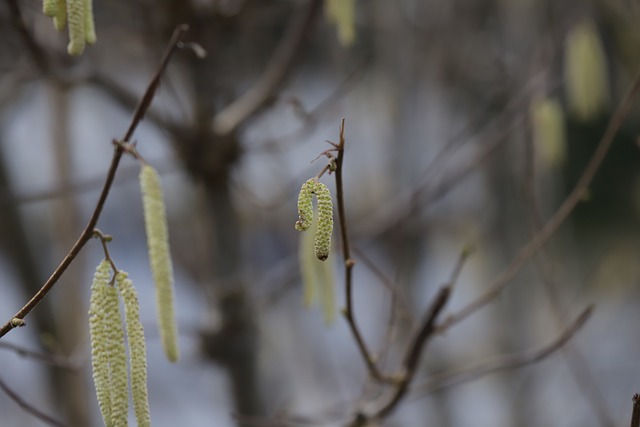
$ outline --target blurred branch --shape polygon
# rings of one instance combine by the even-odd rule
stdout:
[[[244,94],[217,114],[213,119],[212,127],[214,134],[225,135],[232,133],[236,128],[264,105],[282,82],[293,63],[296,54],[302,45],[305,36],[308,32],[322,4],[322,0],[309,0],[305,10],[299,16],[295,16],[288,30],[281,40],[268,64],[265,72],[260,78],[257,83]]]
[[[47,365],[67,369],[76,369],[78,368],[77,364],[70,362],[68,359],[61,355],[43,353],[31,350],[15,344],[4,342],[0,342],[0,349],[3,349],[14,352],[19,356],[37,361]]]
[[[562,354],[566,357],[567,366],[577,385],[602,425],[611,427],[615,425],[609,411],[603,395],[591,370],[586,359],[574,343],[568,342],[562,349]],[[523,172],[524,176],[524,196],[532,234],[534,235],[539,232],[543,225],[540,207],[536,197],[536,187],[535,148],[531,130],[529,125],[525,138],[526,142]],[[555,321],[558,327],[566,322],[565,309],[566,304],[560,293],[562,289],[554,278],[551,269],[551,262],[543,249],[534,260],[538,270],[545,293],[551,307]]]
[[[492,361],[488,361],[456,372],[450,372],[436,375],[428,382],[422,385],[418,386],[415,390],[420,392],[420,395],[425,395],[446,388],[459,385],[474,380],[492,373],[518,368],[538,362],[542,360],[559,349],[584,325],[591,315],[593,311],[593,306],[588,306],[576,319],[573,323],[562,332],[557,338],[547,345],[540,348],[505,356],[500,357]]]
[[[525,245],[521,249],[509,266],[499,274],[486,292],[463,308],[457,313],[450,315],[438,328],[439,332],[443,332],[471,315],[494,299],[508,284],[531,257],[537,253],[542,247],[554,234],[571,213],[577,204],[581,200],[607,154],[619,129],[640,93],[640,71],[635,77],[627,92],[619,104],[610,120],[606,130],[594,153],[573,190],[550,219],[546,223],[542,229]]]
[[[45,423],[52,426],[61,427],[66,427],[66,426],[48,415],[42,412],[37,408],[33,406],[24,400],[18,393],[14,391],[0,378],[0,389],[12,400],[28,413],[34,416]]]
[[[0,329],[0,338],[13,329],[12,319],[24,319],[42,300],[58,281],[86,244],[93,236],[93,230],[97,223],[111,188],[121,158],[124,152],[123,144],[115,144],[114,152],[104,185],[93,213],[87,225],[76,242],[49,278],[37,293],[32,297],[30,301],[6,322]],[[177,44],[188,27],[184,24],[176,28],[163,55],[161,62],[156,72],[134,112],[132,120],[122,140],[126,143],[130,141],[138,125],[143,118],[154,96],[163,73]]]

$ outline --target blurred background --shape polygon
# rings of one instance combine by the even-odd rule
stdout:
[[[371,381],[345,320],[338,314],[345,300],[339,236],[334,232],[334,251],[320,285],[323,302],[304,305],[299,260],[300,237],[293,227],[299,186],[322,169],[327,159],[313,160],[339,138],[339,123],[345,117],[345,205],[356,263],[354,282],[355,314],[366,340],[385,371],[396,371],[411,336],[437,289],[448,281],[463,249],[474,246],[444,315],[456,312],[484,292],[553,213],[575,185],[640,64],[640,4],[635,0],[355,0],[95,0],[97,43],[78,58],[66,55],[67,33],[56,31],[37,0],[7,0],[0,4],[0,316],[7,321],[44,282],[80,234],[94,207],[113,152],[112,140],[121,137],[175,26],[187,22],[191,28],[187,37],[209,53],[201,60],[188,49],[176,51],[149,113],[134,137],[141,155],[160,171],[165,191],[175,272],[181,358],[175,366],[164,359],[155,325],[154,292],[148,265],[136,161],[125,155],[98,227],[115,238],[109,247],[117,266],[129,272],[138,290],[147,339],[151,414],[154,426],[342,426],[387,389]],[[489,305],[430,342],[408,395],[382,426],[620,426],[629,423],[632,395],[640,390],[640,289],[640,152],[640,108],[636,106],[621,128],[597,176],[567,222]],[[103,256],[98,240],[89,244],[44,301],[26,319],[28,325],[0,339],[0,379],[29,404],[70,426],[102,426],[91,379],[87,311],[92,272]],[[535,364],[467,378],[454,385],[447,373],[471,372],[497,357],[540,349],[556,340],[568,324],[589,304],[596,304],[593,316],[567,345]],[[0,392],[2,426],[46,426]],[[46,354],[44,360],[25,356],[12,345]],[[335,194],[333,175],[322,179]]]

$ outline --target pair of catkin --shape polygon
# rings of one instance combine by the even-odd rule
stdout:
[[[85,48],[86,43],[93,44],[96,42],[96,36],[93,9],[93,0],[43,0],[43,12],[45,15],[53,18],[54,26],[58,31],[63,31],[68,22],[69,42],[67,48],[68,54],[74,56],[82,54]]]
[[[168,229],[164,199],[159,177],[155,169],[147,164],[143,164],[139,177],[142,193],[144,218],[150,264],[156,291],[156,305],[159,331],[164,350],[167,357],[171,362],[177,361],[179,354],[177,340],[177,327],[175,318],[174,299],[173,269],[169,250]]]
[[[112,272],[110,262],[104,259],[96,269],[91,290],[89,316],[92,369],[98,403],[106,427],[127,427],[129,393],[126,355],[123,326],[119,304],[118,293],[124,302],[127,339],[129,350],[129,366],[132,398],[137,421],[139,427],[150,427],[150,415],[148,402],[146,355],[146,347],[143,328],[139,316],[139,305],[137,294],[126,272],[120,271],[115,276],[115,287],[109,283]]]
[[[295,225],[295,229],[299,231],[307,231],[314,222],[313,199],[313,195],[316,195],[318,213],[317,226],[315,233],[315,253],[317,258],[322,261],[327,259],[330,251],[333,228],[333,207],[331,195],[326,185],[320,182],[315,178],[307,180],[302,186],[298,198],[298,212],[299,218]]]

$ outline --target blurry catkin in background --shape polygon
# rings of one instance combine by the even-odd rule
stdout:
[[[537,157],[545,167],[553,168],[562,165],[566,157],[566,132],[564,114],[561,104],[555,97],[539,97],[533,98],[530,109],[532,136]]]
[[[328,21],[332,22],[336,27],[339,41],[344,46],[350,46],[355,40],[355,0],[325,0],[325,10]]]
[[[564,83],[568,106],[570,111],[574,117],[582,121],[588,121],[602,113],[608,106],[610,96],[608,70],[605,52],[596,26],[591,20],[584,20],[574,25],[569,31],[565,39]]]

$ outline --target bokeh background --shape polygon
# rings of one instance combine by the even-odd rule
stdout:
[[[562,202],[577,181],[640,64],[640,4],[635,0],[357,0],[353,15],[333,18],[321,0],[94,0],[98,42],[77,59],[66,55],[67,34],[56,32],[36,0],[8,0],[0,3],[0,315],[5,322],[41,286],[82,230],[95,205],[113,150],[112,140],[120,138],[176,24],[189,23],[188,40],[200,44],[209,54],[201,60],[188,49],[176,51],[149,114],[134,136],[141,154],[161,172],[167,202],[174,263],[181,357],[177,365],[165,361],[155,327],[154,297],[146,250],[136,160],[125,156],[98,227],[115,238],[109,247],[117,266],[129,272],[140,294],[148,347],[150,401],[154,426],[340,426],[385,390],[371,381],[343,317],[326,322],[327,308],[305,307],[298,258],[300,237],[294,230],[298,187],[321,170],[326,160],[311,161],[337,140],[341,118],[346,118],[345,201],[355,259],[355,313],[364,336],[385,369],[394,370],[433,294],[448,280],[461,252],[472,245],[476,250],[465,265],[446,313],[454,313],[483,292]],[[635,107],[621,128],[597,176],[567,222],[489,305],[429,343],[410,392],[382,426],[620,426],[629,423],[632,395],[640,390],[640,228],[639,107]],[[91,274],[103,255],[98,241],[90,243],[44,301],[26,320],[29,325],[0,339],[0,379],[28,403],[71,426],[101,426],[91,378],[87,313]],[[595,304],[595,313],[569,344],[535,364],[485,375],[450,387],[429,388],[429,379],[551,343],[588,304]],[[1,426],[46,426],[0,392]],[[338,235],[329,261],[333,271],[334,311],[345,305]],[[12,344],[48,355],[43,362],[10,349]],[[333,0],[334,6],[348,8],[349,0]],[[332,176],[322,178],[334,192]],[[238,99],[252,108],[237,110]]]

